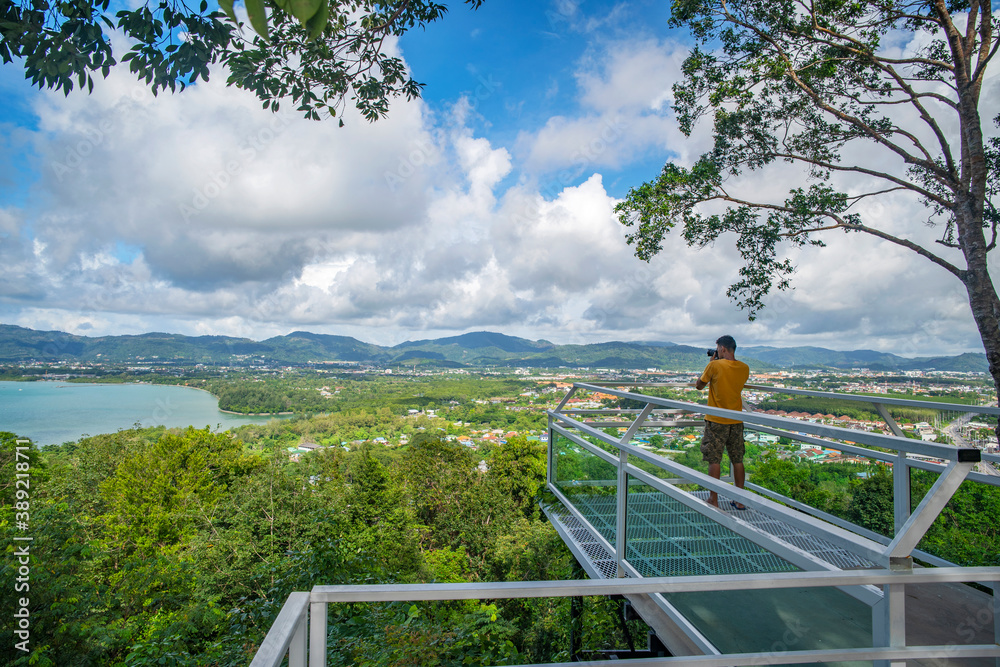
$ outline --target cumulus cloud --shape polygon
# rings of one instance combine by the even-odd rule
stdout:
[[[525,168],[536,173],[558,172],[570,179],[608,167],[617,169],[651,150],[656,150],[665,159],[685,142],[670,112],[671,87],[680,77],[680,68],[687,51],[679,44],[654,40],[636,41],[621,40],[598,44],[589,51],[579,65],[576,75],[580,112],[575,116],[553,116],[540,129],[521,132],[518,142],[519,153],[523,155]]]
[[[688,164],[707,147],[705,127],[691,140],[681,136],[670,111],[671,87],[687,49],[672,40],[595,37],[574,71],[576,106],[524,130],[508,145],[478,126],[473,102],[462,99],[434,114],[421,102],[396,101],[388,118],[371,125],[349,115],[347,127],[304,121],[291,112],[265,113],[250,95],[225,87],[219,74],[179,95],[154,97],[122,73],[113,73],[91,96],[36,94],[37,128],[21,131],[18,140],[30,142],[42,169],[29,197],[0,209],[0,318],[26,326],[91,334],[165,330],[193,334],[219,333],[260,339],[298,329],[344,334],[383,344],[485,328],[563,343],[608,340],[665,340],[699,345],[731,332],[741,344],[822,345],[839,349],[869,347],[909,354],[973,350],[978,342],[961,284],[947,273],[897,246],[849,235],[833,235],[827,248],[796,250],[795,291],[775,295],[754,323],[724,295],[740,266],[734,238],[724,235],[711,248],[688,248],[676,234],[649,264],[636,260],[615,215],[606,175],[652,156]],[[921,224],[919,201],[895,195],[857,208],[889,229],[933,246],[937,231]],[[759,196],[780,198],[801,170],[782,164],[765,174],[750,174],[734,186]],[[558,2],[554,19],[571,21],[586,35],[591,27],[578,2]],[[895,168],[892,159],[871,155],[871,163]],[[599,17],[605,27],[617,21],[614,13]]]

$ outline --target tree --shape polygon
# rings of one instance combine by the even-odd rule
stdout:
[[[884,465],[874,465],[866,478],[852,482],[852,497],[847,512],[847,518],[855,524],[886,536],[892,536],[894,532],[893,503],[893,484],[892,475]]]
[[[347,532],[342,536],[344,544],[358,553],[373,558],[388,571],[392,572],[401,578],[412,578],[420,568],[422,562],[419,547],[419,537],[414,520],[412,505],[404,495],[401,485],[372,454],[370,446],[366,446],[351,460],[350,469],[351,486],[345,495],[344,517],[348,523]]]
[[[253,91],[267,108],[277,110],[281,99],[290,98],[309,119],[343,112],[348,97],[369,122],[387,115],[389,99],[404,94],[409,100],[419,96],[421,85],[409,76],[401,59],[383,53],[385,40],[442,18],[448,6],[427,0],[244,0],[254,33],[243,32],[231,0],[219,0],[224,13],[210,10],[205,0],[195,10],[178,0],[161,0],[109,15],[110,0],[78,0],[74,2],[47,2],[43,0],[0,0],[0,58],[6,64],[22,58],[26,76],[36,87],[62,90],[66,95],[77,86],[93,90],[95,72],[107,77],[114,66],[123,62],[156,93],[166,89],[173,91],[209,77],[209,65],[220,61],[229,72],[228,84]],[[113,48],[111,31],[120,31],[133,45],[119,61]],[[485,0],[464,0],[476,9]]]
[[[109,529],[109,549],[126,555],[138,551],[145,554],[173,552],[185,543],[196,530],[199,523],[224,494],[228,482],[256,465],[256,458],[242,456],[242,443],[226,434],[213,434],[207,429],[200,430],[190,427],[181,435],[165,434],[154,444],[129,456],[119,464],[114,474],[98,486],[108,510],[105,519]]]
[[[698,120],[711,113],[714,121],[714,147],[688,168],[668,162],[657,178],[631,190],[616,209],[638,257],[647,261],[661,250],[664,236],[678,224],[688,245],[705,246],[726,232],[735,232],[743,263],[739,279],[727,292],[754,317],[772,288],[787,290],[793,266],[783,249],[823,244],[822,235],[837,230],[887,241],[920,255],[957,277],[964,284],[997,390],[1000,396],[1000,301],[988,271],[987,254],[996,247],[1000,180],[1000,137],[986,138],[978,109],[987,69],[997,52],[996,23],[990,2],[979,0],[819,0],[675,0],[671,24],[690,27],[698,43],[683,64],[684,80],[674,87],[676,110],[682,131],[689,136]],[[953,263],[935,249],[879,228],[879,223],[856,209],[859,202],[903,195],[919,201],[927,208],[926,223],[941,229],[939,245],[960,250],[963,262]],[[745,172],[772,169],[781,161],[800,166],[813,182],[790,188],[783,202],[740,192],[737,178]],[[902,34],[920,38],[917,51],[895,53]],[[864,148],[864,163],[849,157]],[[705,210],[705,204],[725,209],[715,214]]]
[[[491,484],[495,484],[512,498],[523,510],[530,517],[537,513],[537,504],[535,498],[541,488],[545,486],[546,472],[546,447],[538,440],[529,440],[524,436],[516,436],[508,439],[494,448],[490,456],[488,474]]]

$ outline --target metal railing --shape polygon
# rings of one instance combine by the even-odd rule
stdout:
[[[865,395],[836,393],[748,384],[746,390],[831,399],[870,404],[875,408],[894,437],[748,411],[735,413],[744,423],[747,430],[778,436],[819,447],[876,460],[892,465],[894,493],[894,533],[898,533],[910,516],[910,469],[917,469],[939,473],[946,472],[947,465],[929,460],[953,461],[963,451],[983,462],[1000,464],[1000,455],[907,438],[888,410],[888,406],[910,407],[955,412],[1000,416],[1000,408]],[[645,402],[652,410],[646,417],[624,425],[630,428],[630,439],[640,428],[661,425],[650,417],[667,414],[671,423],[683,426],[702,426],[700,415],[726,416],[727,411],[690,402],[664,399],[612,389],[622,383],[576,383],[557,408],[550,413],[550,422],[563,416],[638,416],[641,410],[620,410],[606,409],[568,410],[563,408],[580,388]],[[1000,487],[1000,474],[982,474],[970,470],[966,476],[968,480]],[[810,513],[839,526],[847,522],[799,503],[797,509]],[[786,503],[797,504],[793,500],[762,487],[748,484],[748,488]],[[690,385],[671,383],[628,384],[632,387],[661,387],[690,389]],[[877,541],[885,539],[851,523],[850,529]],[[858,443],[896,451],[891,453],[849,444]],[[590,425],[599,428],[624,424],[602,421]],[[920,552],[919,556],[934,564],[949,564],[945,561],[935,563],[932,555]]]
[[[838,588],[873,606],[873,647],[724,654],[708,649],[703,655],[627,660],[636,666],[678,664],[712,667],[870,660],[880,664],[905,665],[905,659],[959,659],[990,656],[1000,662],[1000,567],[958,567],[914,548],[964,479],[1000,486],[1000,479],[971,471],[979,461],[1000,462],[1000,456],[984,454],[978,450],[907,439],[884,406],[897,405],[1000,415],[1000,409],[748,385],[748,389],[873,402],[894,435],[861,431],[758,413],[732,411],[619,390],[602,383],[576,383],[557,408],[549,413],[548,488],[614,559],[615,570],[608,578],[574,581],[348,586],[320,586],[290,595],[253,660],[250,667],[279,667],[287,657],[289,667],[324,667],[327,662],[327,605],[336,603],[487,599],[646,594],[661,597],[672,593],[826,587]],[[753,430],[881,461],[893,465],[896,528],[894,538],[884,537],[759,486],[747,484],[757,494],[742,490],[630,444],[640,429],[666,424],[697,424],[690,416],[701,414],[739,418]],[[627,557],[626,507],[628,488],[639,484],[655,490],[793,563],[803,571],[644,578]],[[907,646],[905,635],[905,585],[977,581],[993,589],[994,644]],[[864,569],[842,570],[744,522],[737,517],[711,508],[678,484],[696,484],[822,539],[870,563]],[[615,477],[575,480],[581,486],[614,491],[616,509],[615,526],[593,527],[565,494],[558,477],[559,438],[586,452]],[[639,410],[566,410],[569,399],[581,388],[643,402]],[[911,514],[909,498],[909,469],[937,471],[941,475]],[[913,569],[912,556],[941,567]],[[625,427],[624,436],[616,438],[601,429]],[[617,417],[617,421],[583,421],[582,416],[596,418]],[[579,664],[610,667],[614,663],[597,661]],[[939,464],[910,454],[941,460]]]
[[[466,600],[652,594],[845,586],[883,585],[891,588],[927,583],[982,581],[997,582],[1000,578],[1000,568],[943,568],[907,571],[877,569],[865,570],[732,575],[727,577],[703,576],[593,580],[401,585],[315,586],[310,593],[297,592],[290,595],[250,667],[280,667],[287,653],[289,667],[305,667],[308,654],[308,667],[325,667],[327,660],[327,613],[329,604],[371,602]],[[626,664],[639,666],[680,664],[719,667],[742,665],[766,665],[853,660],[901,660],[919,658],[948,658],[1000,657],[1000,646],[995,644],[919,646],[910,646],[901,643],[881,647],[748,653],[639,659],[613,662],[595,661],[576,663],[594,667]],[[309,640],[306,646],[307,625]]]
[[[731,513],[719,511],[678,485],[692,483],[758,512],[788,530],[801,531],[860,559],[869,566],[911,571],[914,555],[931,565],[954,566],[941,558],[916,550],[916,546],[965,479],[1000,486],[1000,478],[971,472],[979,461],[1000,461],[1000,456],[985,454],[976,449],[906,438],[885,405],[896,405],[998,415],[1000,408],[828,393],[751,385],[749,389],[873,403],[892,434],[858,430],[750,411],[734,411],[617,389],[613,383],[576,383],[557,408],[549,412],[548,486],[576,528],[585,527],[590,550],[608,557],[591,563],[591,576],[640,577],[650,571],[641,567],[642,551],[628,524],[630,493],[637,486],[652,490],[689,510],[711,518],[715,523],[803,570],[837,570],[832,558],[818,558],[779,533],[767,532]],[[748,483],[748,490],[739,489],[632,444],[642,429],[703,424],[699,414],[741,419],[745,428],[888,463],[893,469],[895,536],[888,538],[759,486]],[[840,589],[872,607],[873,637],[888,646],[902,645],[903,593],[890,584],[884,591],[871,587],[845,587]],[[603,393],[644,405],[636,409],[566,408],[578,390]],[[910,468],[939,472],[939,477],[915,509],[910,512]],[[708,652],[714,649],[694,628],[689,628],[690,640]],[[554,523],[572,550],[575,541],[557,514]],[[662,598],[656,601],[670,617],[683,621],[678,611]],[[577,547],[577,559],[590,557]],[[691,387],[658,383],[653,386]],[[607,510],[613,498],[614,512]]]

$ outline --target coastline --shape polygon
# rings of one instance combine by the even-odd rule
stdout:
[[[207,393],[218,401],[218,397],[210,391],[206,389],[185,384],[161,383],[150,382],[141,380],[128,382],[71,382],[65,379],[46,378],[42,377],[37,379],[31,378],[23,378],[23,375],[21,380],[12,380],[10,381],[49,382],[62,382],[72,385],[92,385],[96,386],[105,385],[116,385],[120,386],[129,385],[172,386],[196,390]],[[256,417],[273,416],[286,416],[296,414],[292,411],[250,413],[226,410],[217,407],[218,411],[227,414],[239,416],[252,416]]]
[[[68,382],[53,379],[26,382],[0,381],[0,430],[13,432],[30,439],[39,446],[57,445],[87,437],[131,428],[138,423],[144,428],[158,426],[185,428],[189,425],[219,427],[224,430],[249,423],[264,423],[270,420],[287,419],[292,415],[247,415],[219,410],[218,398],[205,389],[177,384],[138,382],[120,383]],[[203,394],[186,393],[180,389],[201,389]]]

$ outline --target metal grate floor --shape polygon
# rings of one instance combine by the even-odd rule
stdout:
[[[626,560],[644,577],[751,573],[793,571],[799,568],[668,496],[658,492],[630,492],[628,496],[626,528]],[[874,565],[834,545],[752,509],[742,510],[728,509],[742,520],[822,559],[841,569]],[[617,570],[614,557],[573,514],[557,502],[546,511],[552,520],[558,521],[591,562],[589,568],[605,578],[614,578]],[[612,495],[568,495],[574,506],[604,539],[614,546],[616,500]],[[708,491],[700,491],[692,494],[706,500]],[[720,499],[721,504],[728,508],[728,500]]]
[[[828,541],[751,508],[739,511],[728,508],[728,499],[720,498],[720,504],[727,507],[727,512],[736,515],[739,519],[792,545],[840,569],[852,569],[857,568],[870,569],[879,567],[876,563],[848,551]],[[708,491],[700,491],[692,494],[703,499],[707,499]]]

